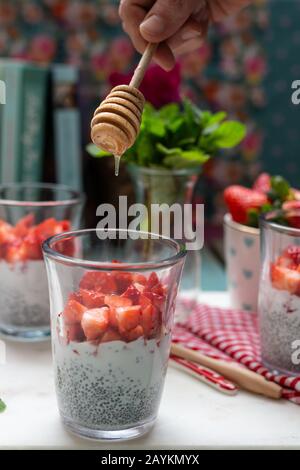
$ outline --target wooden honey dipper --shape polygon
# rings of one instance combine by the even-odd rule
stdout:
[[[94,144],[101,149],[113,154],[117,160],[129,148],[133,145],[139,132],[145,100],[143,95],[138,89],[142,81],[147,68],[158,45],[149,43],[136,69],[129,85],[120,85],[113,88],[109,94],[96,110],[93,118],[91,122],[91,137]]]

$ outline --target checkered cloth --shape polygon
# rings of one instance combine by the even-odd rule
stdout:
[[[252,313],[225,308],[213,307],[202,304],[196,304],[186,299],[181,301],[180,307],[192,312],[188,319],[183,323],[175,325],[173,333],[173,341],[181,344],[193,350],[197,350],[210,357],[223,360],[239,362],[251,370],[263,376],[268,380],[276,382],[283,387],[283,397],[295,403],[300,405],[300,377],[281,375],[274,375],[261,364],[260,359],[260,344],[258,332],[257,317]]]

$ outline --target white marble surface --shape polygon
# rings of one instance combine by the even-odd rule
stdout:
[[[146,437],[121,444],[101,444],[77,438],[66,432],[59,419],[54,390],[50,347],[49,343],[29,345],[30,344],[7,343],[7,361],[5,365],[0,365],[0,395],[7,404],[7,409],[0,417],[0,449],[129,449],[154,449],[165,448],[174,449],[179,448],[190,449],[223,448],[300,448],[300,407],[283,400],[277,402],[243,392],[234,397],[229,397],[210,388],[191,377],[170,367],[168,372],[165,389],[158,420],[153,430]],[[226,293],[202,294],[202,300],[225,306],[227,300]]]

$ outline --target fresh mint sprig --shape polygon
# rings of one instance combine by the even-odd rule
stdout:
[[[6,405],[3,401],[3,400],[0,399],[0,413],[4,412],[6,409]]]
[[[126,161],[144,167],[160,167],[172,169],[180,169],[192,167],[198,167],[202,165],[221,150],[232,148],[239,144],[245,136],[246,132],[245,126],[239,122],[227,119],[227,114],[223,112],[213,113],[201,110],[186,99],[181,106],[175,103],[169,104],[158,110],[147,102],[144,110],[140,132],[134,145],[124,154]],[[94,157],[105,157],[111,154],[98,149],[94,144],[88,144],[87,151]]]

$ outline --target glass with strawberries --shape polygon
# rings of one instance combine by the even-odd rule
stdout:
[[[293,204],[284,210],[273,211],[261,217],[262,245],[262,265],[259,298],[259,324],[262,354],[262,361],[266,367],[278,373],[298,375],[300,371],[300,209]]]
[[[184,247],[171,239],[147,233],[128,230],[104,230],[90,229],[56,236],[46,241],[43,246],[48,275],[51,305],[52,340],[56,387],[59,409],[63,422],[69,430],[83,436],[98,439],[126,439],[142,435],[151,428],[156,418],[163,388],[170,348],[172,326],[177,292],[186,253]],[[73,256],[64,254],[73,246]]]
[[[0,185],[0,333],[13,339],[28,341],[41,340],[50,337],[50,327],[49,298],[46,273],[41,245],[44,240],[52,236],[79,226],[83,201],[83,196],[77,192],[60,185],[44,184],[17,183],[17,184]]]

